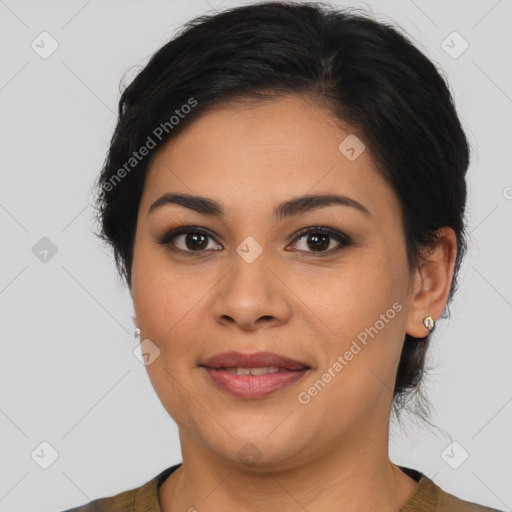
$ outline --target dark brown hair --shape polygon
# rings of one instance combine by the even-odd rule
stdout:
[[[318,3],[261,2],[198,17],[183,26],[180,32],[154,54],[148,63],[123,92],[119,104],[119,117],[103,169],[97,181],[97,217],[100,227],[99,237],[112,246],[118,271],[131,290],[131,267],[138,209],[150,158],[139,157],[141,148],[146,147],[152,154],[208,109],[234,99],[264,99],[283,94],[302,94],[326,103],[337,118],[356,132],[369,149],[380,172],[395,192],[400,204],[410,270],[414,270],[421,261],[422,250],[433,246],[438,228],[449,226],[456,232],[457,256],[449,303],[457,286],[457,273],[466,248],[464,216],[466,197],[465,175],[469,162],[469,147],[446,82],[433,63],[393,26],[373,20],[367,15]],[[406,334],[394,390],[395,412],[399,411],[414,390],[418,396],[429,338],[416,339]]]

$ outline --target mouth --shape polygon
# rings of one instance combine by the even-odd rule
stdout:
[[[289,370],[300,370],[310,367],[305,363],[301,362],[285,356],[270,352],[247,353],[233,352],[226,352],[218,354],[203,361],[200,365],[206,367],[213,369],[238,369],[258,369],[265,368]]]
[[[269,352],[262,352],[251,354],[245,354],[237,352],[227,352],[208,358],[200,364],[209,376],[212,382],[223,391],[236,397],[248,399],[261,398],[278,391],[295,383],[311,370],[310,366],[305,363],[277,354]]]

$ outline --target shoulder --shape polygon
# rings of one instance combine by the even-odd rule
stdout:
[[[167,468],[150,480],[138,487],[124,491],[115,495],[105,497],[93,500],[87,503],[61,512],[160,512],[158,500],[158,486],[175,470],[182,464],[177,465]]]
[[[62,512],[121,512],[132,511],[136,493],[139,488],[122,492],[116,495],[97,499],[88,503]]]
[[[135,512],[137,509],[134,508],[135,499],[137,494],[143,489],[146,484],[143,486],[122,492],[116,495],[106,497],[97,499],[83,505],[64,511],[62,512],[124,512],[131,511]]]
[[[432,511],[433,512],[503,512],[503,511],[461,499],[452,494],[445,491],[425,475],[423,474],[419,482],[416,492],[406,505],[402,508],[400,512]]]

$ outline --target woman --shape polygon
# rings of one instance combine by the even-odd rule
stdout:
[[[105,165],[97,183],[100,237],[112,246],[119,271],[131,291],[144,363],[157,395],[179,428],[183,463],[166,469],[146,484],[72,510],[133,511],[305,510],[310,511],[442,511],[496,510],[462,500],[444,491],[419,470],[393,465],[388,456],[388,418],[414,396],[422,413],[420,387],[429,336],[456,289],[457,273],[466,248],[464,216],[469,148],[445,82],[432,63],[395,29],[363,16],[318,5],[274,2],[248,5],[192,20],[175,38],[160,49],[121,96],[118,122]]]

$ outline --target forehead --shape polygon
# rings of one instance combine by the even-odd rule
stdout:
[[[204,113],[159,150],[151,162],[144,191],[145,208],[162,194],[170,191],[211,197],[226,205],[229,213],[229,204],[236,210],[265,199],[267,203],[273,197],[280,201],[292,197],[309,193],[338,193],[352,197],[372,209],[396,208],[396,201],[389,186],[377,171],[369,150],[363,146],[361,139],[335,118],[328,108],[312,99],[298,96],[288,96],[272,101],[233,102]],[[355,149],[357,158],[345,151],[351,147]]]

